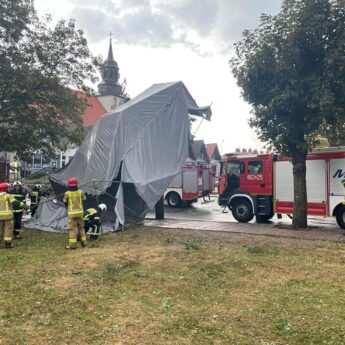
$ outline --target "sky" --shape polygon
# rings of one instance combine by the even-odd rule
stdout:
[[[255,131],[248,124],[251,108],[241,97],[241,92],[231,72],[228,62],[233,55],[233,44],[240,39],[243,30],[257,27],[261,13],[273,14],[278,13],[282,0],[58,0],[35,0],[35,6],[39,15],[52,14],[53,20],[74,18],[78,27],[84,31],[90,49],[94,55],[100,55],[106,58],[109,44],[109,33],[112,32],[114,57],[120,68],[120,83],[126,78],[128,94],[133,98],[153,84],[182,80],[194,98],[200,106],[212,104],[212,121],[198,121],[194,124],[193,133],[197,139],[202,139],[207,143],[217,143],[221,153],[232,152],[238,147],[262,149],[263,145],[257,138]]]

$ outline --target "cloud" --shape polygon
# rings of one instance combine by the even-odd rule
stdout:
[[[228,54],[234,41],[240,39],[243,29],[251,29],[257,26],[261,13],[275,14],[279,9],[282,0],[138,0],[70,0],[75,7],[71,14],[85,31],[92,42],[97,42],[107,37],[110,30],[114,33],[114,40],[120,43],[158,47],[169,47],[175,44],[183,44],[202,56],[208,56],[215,49],[221,53]]]
[[[253,29],[258,25],[260,17],[262,13],[270,14],[274,14],[279,11],[282,0],[230,0],[232,1],[221,0],[219,3],[219,12],[223,14],[219,16],[219,19],[217,25],[217,34],[222,40],[235,41],[240,39],[242,31],[246,29]]]

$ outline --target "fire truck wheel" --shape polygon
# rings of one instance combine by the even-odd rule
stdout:
[[[170,192],[166,197],[167,202],[169,206],[173,208],[177,208],[181,206],[182,201],[178,193],[174,192]]]
[[[254,216],[252,206],[250,202],[244,199],[236,202],[234,206],[232,208],[232,213],[234,218],[239,222],[244,222],[244,223],[248,222],[252,220]]]
[[[336,216],[336,220],[338,224],[341,229],[345,229],[345,206],[341,206],[337,211]]]

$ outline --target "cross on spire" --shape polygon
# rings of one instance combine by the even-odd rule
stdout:
[[[112,41],[112,37],[113,33],[111,30],[108,35],[109,35],[110,39],[110,41]]]

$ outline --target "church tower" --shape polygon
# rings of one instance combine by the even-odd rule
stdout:
[[[121,87],[118,82],[119,82],[119,68],[117,62],[114,60],[113,55],[112,44],[112,40],[110,37],[108,56],[103,65],[102,72],[102,82],[98,86],[99,96],[110,96],[121,97]]]

